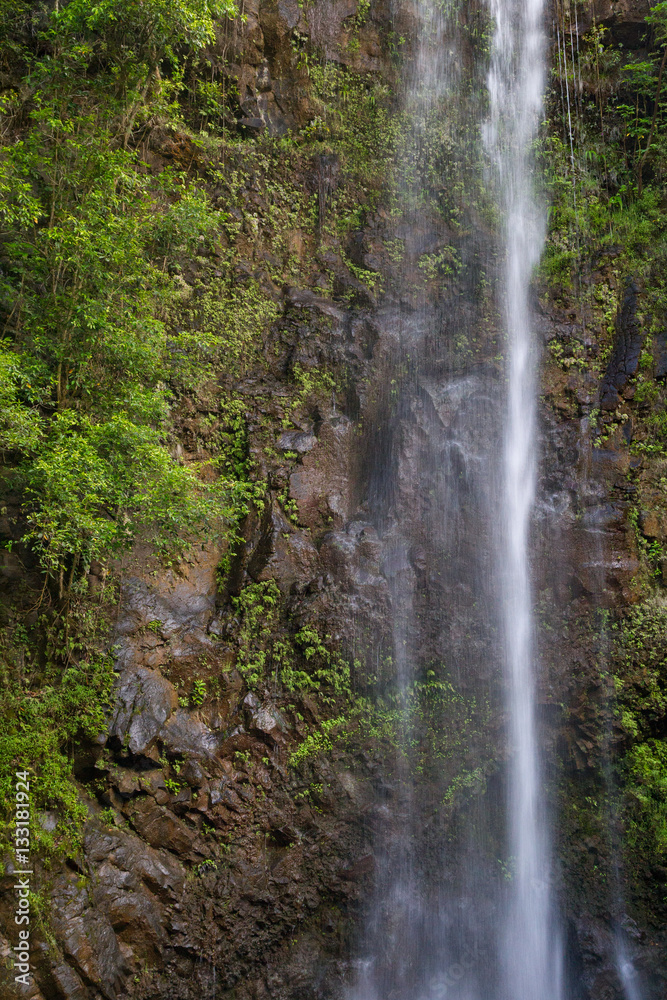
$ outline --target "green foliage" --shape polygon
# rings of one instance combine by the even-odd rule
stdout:
[[[109,807],[106,807],[97,814],[97,820],[105,826],[112,827],[116,825],[116,814],[113,808]]]
[[[148,419],[159,417],[163,394],[158,385],[161,373],[154,363],[160,357],[163,328],[153,315],[164,281],[149,257],[153,238],[147,186],[134,171],[135,158],[121,150],[109,151],[110,133],[82,115],[64,122],[53,115],[57,109],[46,107],[32,113],[33,124],[22,141],[1,151],[6,169],[19,187],[26,177],[43,177],[40,215],[34,224],[5,224],[5,252],[10,277],[2,286],[16,345],[28,349],[42,366],[39,389],[61,409],[78,399],[85,406],[91,403],[124,404],[134,415]],[[40,218],[49,220],[48,224],[37,224]]]
[[[296,633],[294,640],[296,648],[306,661],[307,667],[301,670],[293,666],[294,658],[284,657],[280,675],[283,685],[290,691],[320,691],[322,702],[328,701],[325,691],[330,690],[337,696],[351,697],[351,680],[349,664],[338,654],[331,651],[313,626],[305,626]]]
[[[650,740],[632,747],[627,759],[627,779],[625,789],[629,802],[629,811],[636,816],[628,825],[628,846],[631,850],[639,848],[643,855],[655,858],[667,856],[667,744],[662,740]]]
[[[571,286],[573,276],[581,273],[583,247],[588,255],[595,246],[599,259],[614,255],[616,267],[645,281],[651,307],[663,312],[667,304],[664,268],[667,257],[667,233],[661,208],[661,185],[667,173],[667,148],[664,141],[665,105],[657,92],[664,45],[667,40],[667,21],[663,3],[654,5],[648,19],[652,42],[646,57],[635,63],[624,58],[623,50],[609,43],[607,30],[597,25],[585,36],[576,64],[555,65],[556,89],[552,95],[550,124],[538,143],[538,157],[551,204],[549,238],[540,274],[555,289]],[[583,92],[569,111],[561,97],[567,83],[572,94],[581,80]],[[659,88],[667,83],[664,75]],[[597,311],[595,300],[590,307]]]
[[[320,133],[324,152],[334,148],[357,176],[363,175],[364,186],[368,192],[386,181],[386,173],[391,165],[399,124],[397,117],[390,112],[388,86],[370,76],[364,77],[349,71],[334,61],[322,61],[313,58],[308,60],[308,71],[311,83],[320,105],[315,134]]]
[[[626,863],[637,887],[645,880],[652,865],[667,857],[667,746],[663,736],[667,710],[667,605],[658,596],[626,610],[623,616],[609,625],[613,639],[612,656],[616,720],[623,737],[616,765],[621,785],[620,813],[624,827],[624,850]],[[667,900],[663,899],[656,902],[665,905]]]
[[[221,356],[240,358],[246,344],[275,315],[252,290],[242,297],[227,278],[224,294],[216,287],[177,331],[170,328],[174,306],[183,300],[179,261],[209,251],[219,241],[225,217],[213,210],[206,193],[167,168],[156,178],[143,170],[137,152],[123,147],[139,100],[132,79],[156,72],[160,60],[198,49],[213,39],[215,18],[234,12],[233,3],[198,0],[109,3],[75,0],[54,14],[49,27],[50,55],[33,64],[30,103],[22,109],[24,125],[0,150],[0,228],[1,236],[0,308],[4,313],[5,338],[0,345],[0,450],[12,459],[14,486],[23,492],[28,529],[22,539],[36,551],[46,574],[59,581],[59,594],[80,579],[92,559],[103,559],[129,545],[140,535],[154,541],[158,553],[169,560],[182,557],[188,534],[219,532],[240,521],[253,491],[236,446],[217,466],[219,476],[175,460],[168,445],[174,393],[200,383]],[[2,101],[7,129],[15,122],[16,102]],[[219,310],[203,330],[200,321],[212,302],[215,291]],[[100,67],[113,65],[115,85],[111,89]],[[18,18],[16,45],[22,44]]]
[[[185,302],[174,300],[169,312],[178,329],[170,334],[171,355],[169,361],[173,381],[184,391],[192,391],[199,385],[203,376],[213,377],[222,363],[238,378],[242,377],[251,362],[256,361],[263,332],[274,322],[278,315],[277,305],[263,293],[255,280],[241,282],[232,267],[234,255],[230,253],[225,259],[217,259],[215,268],[205,267]],[[224,402],[231,418],[237,420],[242,401],[231,399]]]
[[[320,726],[307,736],[289,756],[289,763],[291,767],[295,768],[307,761],[331,752],[334,744],[334,739],[340,739],[344,733],[335,732],[345,726],[346,722],[345,716],[338,717],[323,721]]]
[[[37,404],[39,400],[39,392],[33,392],[30,355],[21,355],[12,349],[10,340],[2,340],[0,344],[0,452],[5,453],[23,452],[30,453],[37,449],[44,436],[43,421]]]
[[[451,222],[459,223],[470,209],[488,211],[489,198],[485,194],[479,130],[471,106],[477,107],[484,98],[484,87],[480,78],[464,88],[465,97],[443,96],[437,100],[416,101],[413,107],[397,108],[390,90],[384,82],[370,74],[363,76],[329,60],[322,60],[311,48],[307,39],[298,39],[295,53],[300,69],[306,70],[319,104],[315,118],[301,133],[313,151],[335,152],[354,179],[354,193],[343,187],[332,195],[325,232],[358,227],[361,213],[382,204],[397,212],[403,210],[407,201],[412,208],[441,213]],[[356,34],[360,25],[357,19],[348,46],[354,50],[358,45]],[[369,276],[355,272],[360,279],[368,283]]]
[[[243,589],[238,597],[233,599],[234,606],[242,618],[241,628],[239,634],[239,651],[237,659],[237,667],[249,686],[253,688],[265,677],[272,663],[274,648],[274,635],[278,627],[281,599],[280,591],[273,580],[264,583],[254,584]]]
[[[191,696],[192,703],[197,707],[201,706],[206,698],[207,690],[206,682],[199,678],[195,678],[193,685]]]
[[[29,529],[23,538],[38,552],[43,568],[55,576],[68,563],[73,574],[77,563],[89,566],[91,561],[132,545],[138,529],[148,530],[159,552],[166,558],[183,556],[189,533],[194,530],[215,530],[215,518],[233,514],[233,507],[225,507],[223,481],[205,488],[192,469],[174,463],[154,430],[136,425],[123,413],[102,424],[68,410],[56,414],[51,424],[49,438],[37,456],[21,467]]]
[[[462,264],[459,255],[454,247],[447,246],[435,253],[423,254],[420,258],[418,264],[427,281],[440,280],[445,277],[456,276],[461,272]]]
[[[577,260],[577,251],[574,247],[561,248],[554,242],[550,242],[546,248],[539,266],[539,277],[553,288],[561,289],[570,285],[572,272]]]
[[[349,664],[338,654],[332,651],[327,644],[329,637],[322,638],[313,626],[304,626],[294,634],[290,633],[281,593],[274,580],[246,586],[232,602],[241,618],[237,667],[251,689],[271,678],[289,692],[317,692],[321,703],[328,704],[351,696],[351,681]]]
[[[654,598],[630,609],[620,621],[614,624],[615,654],[619,662],[616,687],[619,712],[624,713],[626,731],[634,738],[649,739],[662,724],[667,712],[667,674],[665,667],[667,648],[665,637],[667,626],[667,608],[660,599]]]
[[[107,620],[102,608],[72,602],[66,624],[58,618],[43,616],[40,630],[46,637],[45,648],[36,648],[23,626],[17,623],[3,631],[0,649],[0,797],[3,804],[1,839],[5,844],[13,837],[10,823],[15,771],[25,769],[30,773],[32,845],[47,857],[71,855],[77,851],[82,827],[88,815],[72,777],[72,755],[82,741],[93,739],[104,731],[114,678],[113,661],[106,648]],[[46,829],[38,819],[44,810],[54,810],[57,820],[55,829]]]
[[[219,868],[217,862],[212,859],[205,859],[204,861],[194,867],[197,873],[200,877],[206,874],[214,872]],[[209,832],[213,830],[215,828],[209,828]]]
[[[66,32],[79,34],[89,31],[98,36],[106,51],[119,60],[128,49],[127,40],[131,38],[131,50],[135,58],[158,59],[171,54],[176,47],[184,45],[201,48],[215,40],[215,22],[219,17],[236,15],[237,9],[233,0],[70,0],[56,16],[56,28],[64,28]]]
[[[363,730],[367,737],[388,741],[395,751],[404,756],[415,778],[448,782],[442,805],[448,805],[476,790],[483,790],[486,778],[495,768],[495,747],[490,733],[491,709],[487,702],[464,694],[450,680],[446,668],[441,665],[425,671],[423,677],[403,691],[385,693],[375,704],[362,706]]]
[[[357,11],[355,17],[355,23],[359,28],[366,22],[370,14],[371,4],[371,0],[357,0]]]

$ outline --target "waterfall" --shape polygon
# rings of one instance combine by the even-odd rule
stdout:
[[[413,768],[418,735],[407,741],[412,749],[388,768],[400,789],[379,816],[376,838],[377,878],[359,958],[355,1000],[562,1000],[561,948],[552,895],[551,849],[536,717],[536,656],[534,648],[529,542],[536,476],[536,349],[529,303],[530,280],[544,241],[544,211],[532,193],[531,147],[539,126],[546,61],[542,0],[487,0],[485,30],[492,29],[491,55],[478,51],[479,23],[466,22],[485,10],[442,0],[422,0],[414,5],[416,38],[404,75],[404,110],[409,123],[402,156],[405,166],[396,192],[403,214],[394,236],[417,246],[441,246],[459,232],[470,270],[440,309],[424,293],[416,295],[408,267],[396,290],[400,306],[386,316],[397,341],[395,368],[410,374],[391,382],[394,397],[381,412],[370,449],[377,522],[384,539],[386,577],[394,621],[393,683],[404,703],[403,732],[408,735],[414,722],[410,691],[439,654],[461,696],[494,703],[496,717],[507,717],[507,732],[494,734],[497,754],[476,769],[477,790],[460,804],[455,835],[447,827],[448,784],[458,776],[443,769],[439,805],[433,809],[434,785],[418,789]],[[448,160],[439,162],[460,198],[446,224],[420,188],[432,165],[419,174],[434,130],[448,142]],[[498,326],[476,352],[471,348],[488,318],[483,303],[487,272],[493,274]],[[487,219],[501,220],[496,239],[488,239]],[[468,756],[481,760],[480,737]],[[504,342],[504,367],[498,364],[498,341]],[[425,526],[430,548],[422,546]]]
[[[529,528],[535,490],[536,420],[535,350],[528,297],[532,269],[539,261],[543,238],[542,214],[531,192],[530,145],[537,135],[544,83],[543,0],[489,0],[496,28],[489,80],[491,119],[486,130],[486,142],[493,161],[504,218],[506,251],[505,317],[507,340],[507,402],[502,504],[503,512],[501,551],[504,578],[502,604],[508,695],[509,738],[513,754],[510,772],[509,807],[509,840],[516,868],[504,935],[503,962],[506,994],[518,1000],[558,1000],[561,994],[560,950],[552,916],[550,858],[535,718],[535,678],[529,556]]]

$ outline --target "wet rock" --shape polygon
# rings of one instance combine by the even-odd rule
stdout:
[[[264,58],[257,70],[256,81],[256,86],[257,90],[263,93],[271,90],[271,76],[268,61]]]
[[[253,714],[251,718],[250,730],[267,737],[272,744],[283,742],[289,731],[289,729],[282,715],[276,707],[271,705],[265,705]]]
[[[318,296],[310,290],[295,288],[289,288],[287,292],[287,300],[290,305],[296,308],[311,309],[324,316],[328,316],[342,324],[346,317],[346,313],[338,306],[333,303],[328,299]]]
[[[317,183],[318,209],[318,224],[321,231],[327,216],[333,195],[338,185],[340,170],[340,160],[337,155],[330,153],[321,153],[315,155],[314,160]]]
[[[641,46],[647,35],[646,17],[650,11],[650,5],[649,0],[595,0],[591,4],[584,6],[579,17],[579,28],[580,34],[586,34],[594,24],[602,24],[610,29],[615,42],[620,43],[629,48]]]
[[[218,753],[220,758],[229,760],[234,757],[235,753],[240,752],[245,753],[249,751],[261,757],[266,751],[266,744],[261,741],[255,736],[247,732],[241,727],[237,727],[237,730],[224,739],[220,745]]]
[[[118,739],[133,755],[146,754],[154,745],[158,735],[177,707],[178,699],[174,686],[158,672],[144,667],[135,667],[122,671],[116,687],[114,714],[109,725],[109,737]]]
[[[72,967],[63,962],[54,966],[50,971],[50,975],[61,995],[68,1000],[88,1000],[89,996],[88,990],[81,978]],[[29,994],[30,1000],[32,1000],[32,996]]]
[[[346,880],[355,882],[360,880],[373,873],[375,866],[375,860],[373,854],[368,854],[361,858],[353,865],[340,871],[340,877]]]
[[[167,639],[180,631],[201,625],[214,606],[214,581],[210,580],[209,566],[196,565],[190,568],[189,576],[182,580],[176,577],[160,581],[160,588],[137,577],[130,577],[124,581],[122,595],[122,612],[117,625],[118,635],[131,633],[141,626],[152,625],[163,638]]]
[[[84,845],[87,858],[93,863],[104,861],[111,864],[121,872],[131,873],[134,880],[139,879],[146,884],[150,891],[166,902],[171,901],[181,892],[184,884],[184,873],[182,867],[165,851],[153,849],[138,837],[125,830],[104,830],[91,823],[86,830]]]
[[[188,856],[195,839],[195,833],[176,818],[170,811],[159,805],[152,799],[146,798],[134,803],[128,813],[128,818],[138,833],[153,847],[163,847],[181,856]]]
[[[627,995],[617,967],[619,942],[608,925],[588,914],[582,914],[576,922],[577,943],[583,960],[583,980],[591,1000],[619,1000]],[[661,994],[654,989],[661,990],[657,983],[651,984],[647,978],[642,984],[638,968],[642,963],[643,954],[637,936],[632,934],[632,921],[629,934],[624,922],[616,933],[623,935],[626,952],[632,963],[630,974],[642,996],[656,998]]]
[[[263,567],[254,577],[259,581],[277,580],[282,591],[288,593],[295,589],[303,589],[317,576],[320,566],[317,550],[308,534],[298,530],[282,516],[278,510],[272,513],[272,529]]]
[[[203,546],[194,550],[188,562],[182,564],[178,573],[169,570],[156,576],[150,576],[140,561],[148,562],[151,556],[139,546],[121,567],[126,573],[123,583],[120,608],[115,630],[118,650],[117,657],[118,666],[123,671],[138,667],[158,668],[168,661],[194,659],[213,647],[206,629],[215,609],[216,571],[221,553],[216,549]]]
[[[243,700],[243,707],[251,711],[257,710],[260,706],[260,702],[256,694],[252,691],[247,693]]]
[[[662,541],[667,537],[665,518],[654,511],[650,511],[642,510],[639,515],[639,524],[642,532],[647,538],[656,539]]]
[[[267,792],[271,790],[273,786],[269,771],[260,764],[255,764],[253,770],[252,776],[254,781],[262,787]]]
[[[592,507],[586,509],[581,519],[581,524],[584,529],[592,532],[607,531],[622,528],[625,522],[626,511],[617,505],[609,504],[605,504]]]
[[[383,549],[374,526],[359,521],[349,524],[345,531],[327,533],[323,538],[320,548],[320,561],[336,582],[341,591],[350,595],[350,604],[358,614],[374,615],[379,622],[388,605],[388,580],[380,567],[380,561],[383,557]]]
[[[240,119],[238,124],[242,127],[254,132],[260,132],[266,127],[266,123],[262,117],[245,117]]]
[[[220,740],[218,736],[210,730],[200,718],[184,709],[179,708],[160,731],[160,737],[165,747],[170,754],[182,754],[203,759],[214,757],[218,751]]]
[[[210,799],[211,807],[214,808],[220,804],[235,813],[240,813],[244,811],[244,805],[236,790],[226,781],[222,780],[212,781],[210,787]]]
[[[189,786],[193,788],[201,788],[206,779],[203,769],[196,760],[188,760],[181,768],[179,775],[179,779],[186,781]]]
[[[195,811],[206,814],[211,806],[208,786],[195,790],[193,797],[192,807]]]
[[[119,769],[114,771],[112,782],[114,788],[123,796],[128,797],[140,790],[141,782],[139,775],[133,772],[123,769]]]
[[[281,433],[278,443],[278,447],[285,451],[293,451],[299,454],[305,454],[313,449],[317,444],[317,439],[314,434],[297,431],[289,431]]]
[[[655,377],[660,380],[667,378],[667,330],[659,333],[655,338],[654,346],[655,368]]]
[[[121,953],[117,939],[110,921],[102,911],[92,907],[85,891],[65,878],[59,878],[55,884],[52,897],[54,927],[65,953],[69,957],[78,973],[88,981],[94,983],[107,1000],[116,1000],[122,988],[125,976],[129,970]]]
[[[321,48],[326,58],[339,61],[341,57],[341,39],[345,37],[344,32],[344,22],[355,14],[357,9],[356,0],[320,0],[308,6],[306,14],[313,43]]]
[[[626,387],[629,379],[636,373],[644,338],[637,316],[637,309],[639,288],[635,280],[629,280],[626,286],[622,305],[617,318],[613,351],[601,386],[600,397],[600,406],[606,410],[615,410],[621,400],[619,393]]]
[[[592,461],[597,473],[607,476],[623,475],[627,473],[630,467],[630,457],[628,451],[624,449],[619,451],[608,449],[599,449],[595,448],[592,453]]]
[[[345,792],[357,807],[361,807],[367,803],[369,799],[367,791],[359,780],[350,771],[337,771],[337,777],[339,782]]]
[[[341,522],[347,518],[350,504],[350,450],[353,439],[353,424],[349,419],[339,416],[322,425],[319,437],[319,447],[304,457],[302,466],[293,473],[290,479],[290,496],[297,501],[299,512],[299,522],[313,529],[329,525],[334,520]]]
[[[252,787],[247,784],[239,784],[236,788],[236,793],[247,805],[251,805],[255,800],[255,793]]]
[[[173,812],[180,816],[184,816],[189,810],[192,799],[192,790],[188,787],[183,787],[176,793],[171,795],[170,800],[170,807]]]

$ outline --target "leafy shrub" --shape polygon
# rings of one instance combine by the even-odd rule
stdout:
[[[0,449],[13,460],[13,485],[23,491],[28,528],[22,539],[36,551],[45,572],[58,582],[61,597],[94,559],[102,559],[131,544],[139,532],[153,541],[158,552],[170,560],[182,554],[186,534],[219,531],[245,514],[248,491],[239,486],[236,467],[224,466],[225,479],[203,481],[199,468],[174,461],[167,444],[170,433],[171,379],[178,381],[179,359],[188,356],[190,382],[200,381],[205,364],[182,335],[168,336],[169,305],[178,298],[182,282],[170,276],[166,263],[206,250],[219,238],[221,221],[204,193],[167,168],[155,179],[141,170],[138,155],[118,142],[134,100],[128,74],[150,72],[178,46],[198,49],[214,37],[214,18],[235,12],[231,0],[198,0],[101,3],[73,0],[50,20],[51,55],[34,64],[34,91],[20,135],[0,149],[1,236],[0,306],[5,313],[5,338],[0,346]],[[124,81],[116,98],[106,88],[104,76],[86,73],[90,61],[98,55],[113,62]],[[218,356],[227,330],[220,323],[212,338]],[[3,105],[11,122],[14,109]]]
[[[44,616],[41,630],[47,639],[44,650],[37,649],[23,627],[17,624],[3,633],[0,648],[0,798],[3,810],[0,821],[0,840],[6,844],[13,836],[10,810],[16,770],[27,770],[30,776],[31,800],[31,845],[46,856],[71,855],[76,852],[82,825],[88,816],[72,776],[72,756],[82,741],[93,739],[104,731],[114,678],[113,660],[105,646],[108,623],[101,607],[92,608],[72,602],[66,626],[61,619]],[[40,816],[43,810],[55,811],[56,824],[42,824]]]

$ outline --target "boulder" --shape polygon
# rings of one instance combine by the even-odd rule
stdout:
[[[276,707],[269,704],[266,704],[253,713],[250,724],[250,731],[260,734],[268,738],[272,744],[283,742],[288,733],[288,727],[282,715]]]
[[[95,985],[106,1000],[116,1000],[121,992],[125,976],[129,970],[123,957],[110,920],[104,911],[92,906],[86,889],[79,887],[77,880],[64,875],[56,880],[51,897],[53,926],[64,952],[76,969],[79,982],[81,977]],[[79,987],[75,979],[74,986]]]
[[[153,747],[160,732],[178,705],[178,697],[172,684],[157,671],[142,667],[132,667],[121,672],[116,686],[114,711],[109,726],[109,737],[118,739],[134,755],[147,754]]]
[[[136,830],[151,846],[165,848],[181,856],[188,856],[196,837],[196,833],[180,821],[168,810],[164,807],[160,806],[151,798],[144,798],[132,803],[132,808],[128,812],[128,818]]]
[[[220,738],[208,728],[197,716],[183,709],[179,708],[160,731],[160,738],[168,752],[206,759],[215,756],[220,744]]]

